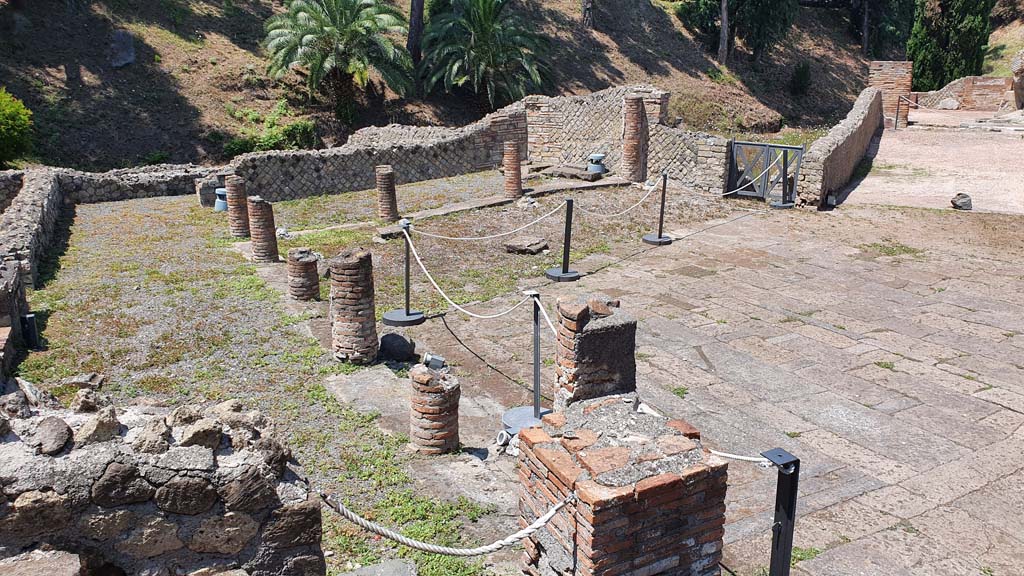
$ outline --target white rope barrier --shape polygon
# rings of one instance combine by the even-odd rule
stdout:
[[[787,152],[783,150],[783,154],[778,155],[775,160],[765,168],[762,172],[745,184],[731,191],[721,194],[721,196],[727,196],[738,192],[749,186],[761,178],[765,174],[769,172],[782,158]]]
[[[475,313],[464,308],[452,300],[440,287],[423,263],[407,231],[403,227],[402,231],[405,236],[410,248],[411,252],[427,279],[448,304],[463,313],[474,318],[483,319],[494,319],[509,314],[527,302],[532,300],[532,296],[528,296],[510,308],[502,312],[494,314],[481,314]]]
[[[548,314],[546,310],[543,305],[538,302],[538,306],[547,324],[551,330],[554,336],[557,338],[557,331]]]
[[[769,468],[773,466],[770,460],[761,456],[754,457],[738,455],[709,449],[709,452],[717,456],[728,459],[755,463],[762,467]]]
[[[917,108],[931,111],[941,113],[951,114],[956,111],[950,110],[944,110],[936,108],[929,107],[910,100],[904,96],[899,96],[899,98],[908,104],[917,107]]]
[[[448,547],[426,543],[406,537],[394,531],[367,520],[354,513],[342,504],[331,499],[330,495],[320,492],[320,496],[327,506],[351,522],[366,530],[411,548],[430,553],[451,556],[468,557],[489,554],[515,544],[533,534],[542,528],[566,505],[576,500],[575,492],[553,506],[550,510],[527,527],[507,537],[488,545],[469,549]]]
[[[520,227],[510,231],[486,236],[472,237],[453,237],[427,232],[413,228],[413,232],[429,237],[446,240],[463,241],[476,241],[493,239],[511,235],[526,229],[542,221],[559,211],[565,205],[565,201],[547,213],[533,221]]]
[[[620,212],[612,214],[603,214],[587,210],[577,204],[575,209],[585,214],[599,218],[614,218],[622,216],[628,213],[638,207],[653,193],[657,186],[655,186],[648,191],[640,200],[628,208]]]

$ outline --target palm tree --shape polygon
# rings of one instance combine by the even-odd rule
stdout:
[[[264,44],[270,56],[269,73],[278,79],[294,67],[305,68],[309,90],[325,89],[335,101],[336,115],[350,122],[354,113],[355,87],[364,88],[370,78],[371,70],[377,72],[390,88],[401,95],[409,88],[411,63],[408,52],[391,38],[405,35],[407,31],[403,18],[397,10],[382,0],[291,0],[287,12],[271,17],[266,24],[267,35]]]
[[[495,108],[498,103],[522,98],[530,92],[541,88],[548,69],[544,56],[548,42],[527,24],[507,10],[511,0],[453,0],[451,9],[431,18],[424,37],[424,58],[422,66],[428,92],[439,83],[443,83],[445,90],[450,92],[453,87],[468,85],[477,94],[485,92],[491,108]]]

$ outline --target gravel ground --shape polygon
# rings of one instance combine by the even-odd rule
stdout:
[[[459,528],[493,511],[466,498],[452,500],[450,494],[418,495],[410,491],[411,456],[404,451],[405,437],[382,434],[371,416],[338,404],[322,385],[327,377],[357,368],[333,361],[309,326],[323,326],[324,303],[302,308],[289,303],[260,277],[268,272],[247,263],[228,235],[225,215],[195,206],[191,197],[168,197],[80,206],[70,219],[66,250],[43,269],[43,286],[30,294],[31,305],[40,318],[47,349],[29,354],[19,366],[19,374],[68,401],[74,391],[60,380],[82,372],[99,371],[110,378],[102,391],[120,402],[141,401],[172,405],[237,398],[271,416],[315,483],[344,496],[366,514],[424,539],[451,545],[462,543]],[[515,289],[540,282],[544,269],[555,265],[561,252],[562,219],[559,213],[523,233],[548,239],[550,254],[523,257],[505,253],[502,240],[463,243],[416,237],[418,250],[443,287],[462,304],[492,300],[484,308],[518,299]],[[572,249],[574,263],[610,261],[637,250],[640,235],[651,230],[657,215],[657,193],[623,218],[603,219],[578,213]],[[402,242],[373,244],[369,232],[331,230],[281,242],[282,254],[291,245],[310,245],[328,256],[347,246],[365,245],[374,251],[378,314],[401,303]],[[512,205],[424,220],[421,227],[449,235],[483,235],[516,228],[559,205],[564,198],[551,194],[530,209]],[[325,547],[335,553],[329,560],[333,572],[403,553],[330,517],[325,517]],[[718,198],[689,195],[671,186],[666,218],[669,227],[718,216],[727,210]],[[636,187],[590,191],[575,195],[580,206],[607,214],[625,209],[644,196]],[[493,572],[483,564],[413,555],[424,576]],[[417,271],[414,275],[414,305],[431,312],[448,309]],[[282,211],[317,215],[323,199],[292,202]],[[438,183],[427,183],[415,192],[427,199]],[[284,266],[270,266],[271,274],[284,274]]]

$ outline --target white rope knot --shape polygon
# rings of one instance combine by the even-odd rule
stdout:
[[[403,536],[397,532],[365,519],[356,514],[339,502],[334,501],[326,492],[318,491],[319,495],[327,506],[351,522],[366,530],[411,548],[430,553],[442,555],[463,557],[478,556],[492,553],[517,543],[530,536],[545,526],[565,505],[577,502],[577,496],[575,492],[570,493],[566,498],[553,506],[550,510],[527,527],[515,533],[488,545],[474,548],[455,548],[436,545],[419,541]]]

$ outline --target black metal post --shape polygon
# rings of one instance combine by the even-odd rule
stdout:
[[[661,195],[659,218],[657,234],[647,234],[642,237],[642,241],[647,244],[659,246],[671,244],[673,239],[663,234],[663,228],[667,189],[667,171],[663,173],[663,183]]]
[[[778,468],[777,490],[774,522],[772,528],[773,533],[769,576],[789,576],[794,534],[800,462],[799,458],[780,448],[761,453]]]
[[[533,389],[533,410],[534,418],[541,419],[541,364],[540,333],[541,329],[540,318],[541,312],[540,308],[541,304],[539,294],[533,295],[534,308],[533,313]]]
[[[894,121],[894,125],[893,127],[894,131],[898,130],[898,123],[902,100],[900,97],[897,97],[897,104],[896,115]]]
[[[546,277],[559,282],[569,282],[578,280],[581,276],[577,271],[569,269],[573,215],[573,199],[569,198],[566,202],[565,225],[563,239],[563,255],[561,268],[553,268],[546,271]]]
[[[404,309],[387,311],[383,316],[382,321],[385,325],[394,326],[409,326],[421,324],[427,320],[422,312],[411,309],[411,284],[410,280],[411,256],[411,242],[409,236],[411,225],[408,219],[403,219],[398,223],[404,232],[403,236],[405,247],[404,278],[405,289],[404,300]]]

